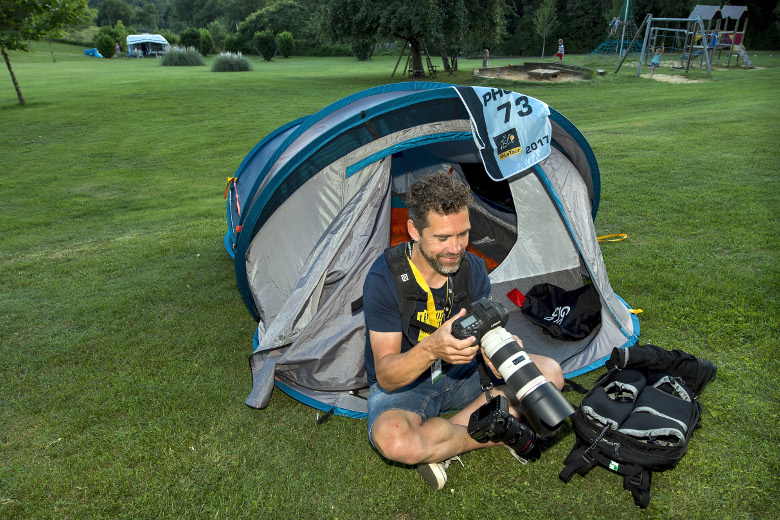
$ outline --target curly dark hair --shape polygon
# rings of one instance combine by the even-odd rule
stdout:
[[[449,215],[457,213],[469,207],[471,203],[471,192],[469,188],[444,171],[439,171],[419,178],[412,183],[408,190],[406,203],[409,211],[409,217],[413,222],[416,229],[420,232],[429,225],[428,216],[430,211],[443,215]]]

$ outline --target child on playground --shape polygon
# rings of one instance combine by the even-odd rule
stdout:
[[[563,40],[559,38],[558,42],[559,44],[558,51],[555,55],[555,57],[558,57],[561,63],[564,55],[564,47]]]
[[[663,44],[661,48],[655,48],[655,53],[651,61],[650,65],[651,71],[650,78],[652,78],[656,68],[660,65],[660,60],[664,49]]]

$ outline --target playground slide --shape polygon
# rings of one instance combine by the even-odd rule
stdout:
[[[746,68],[753,68],[754,66],[746,50],[742,44],[738,44],[733,46],[737,53],[739,57],[743,62]]]

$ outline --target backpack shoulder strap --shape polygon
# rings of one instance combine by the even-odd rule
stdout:
[[[392,272],[398,293],[399,309],[403,319],[403,331],[413,346],[419,341],[409,336],[409,327],[411,325],[432,334],[436,330],[428,324],[416,319],[415,312],[418,301],[427,301],[427,294],[416,281],[408,260],[406,250],[408,243],[400,243],[385,250],[386,260]],[[471,287],[471,277],[469,255],[465,255],[460,267],[453,277],[453,301],[461,307],[466,307],[472,302]]]
[[[623,485],[624,489],[630,491],[636,505],[643,509],[649,505],[650,499],[650,492],[649,490],[651,483],[652,472],[644,469],[636,475],[632,476],[628,475],[624,475],[623,479],[624,481]]]
[[[406,256],[406,251],[407,243],[401,243],[385,249],[386,260],[393,274],[394,279],[398,294],[399,309],[403,320],[403,332],[413,346],[419,341],[409,336],[409,328],[415,313],[416,305],[418,301],[427,301],[427,294],[417,283]],[[415,319],[415,326],[419,327],[419,323]]]
[[[575,473],[581,476],[585,476],[592,468],[596,466],[596,461],[588,455],[589,447],[583,444],[578,442],[564,461],[565,466],[558,476],[563,482],[568,483]]]

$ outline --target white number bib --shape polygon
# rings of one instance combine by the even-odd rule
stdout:
[[[531,167],[550,155],[551,134],[550,110],[547,104],[531,97],[507,90],[484,87],[472,87],[454,86],[469,114],[475,141],[487,171],[491,178],[496,181],[506,179]]]

